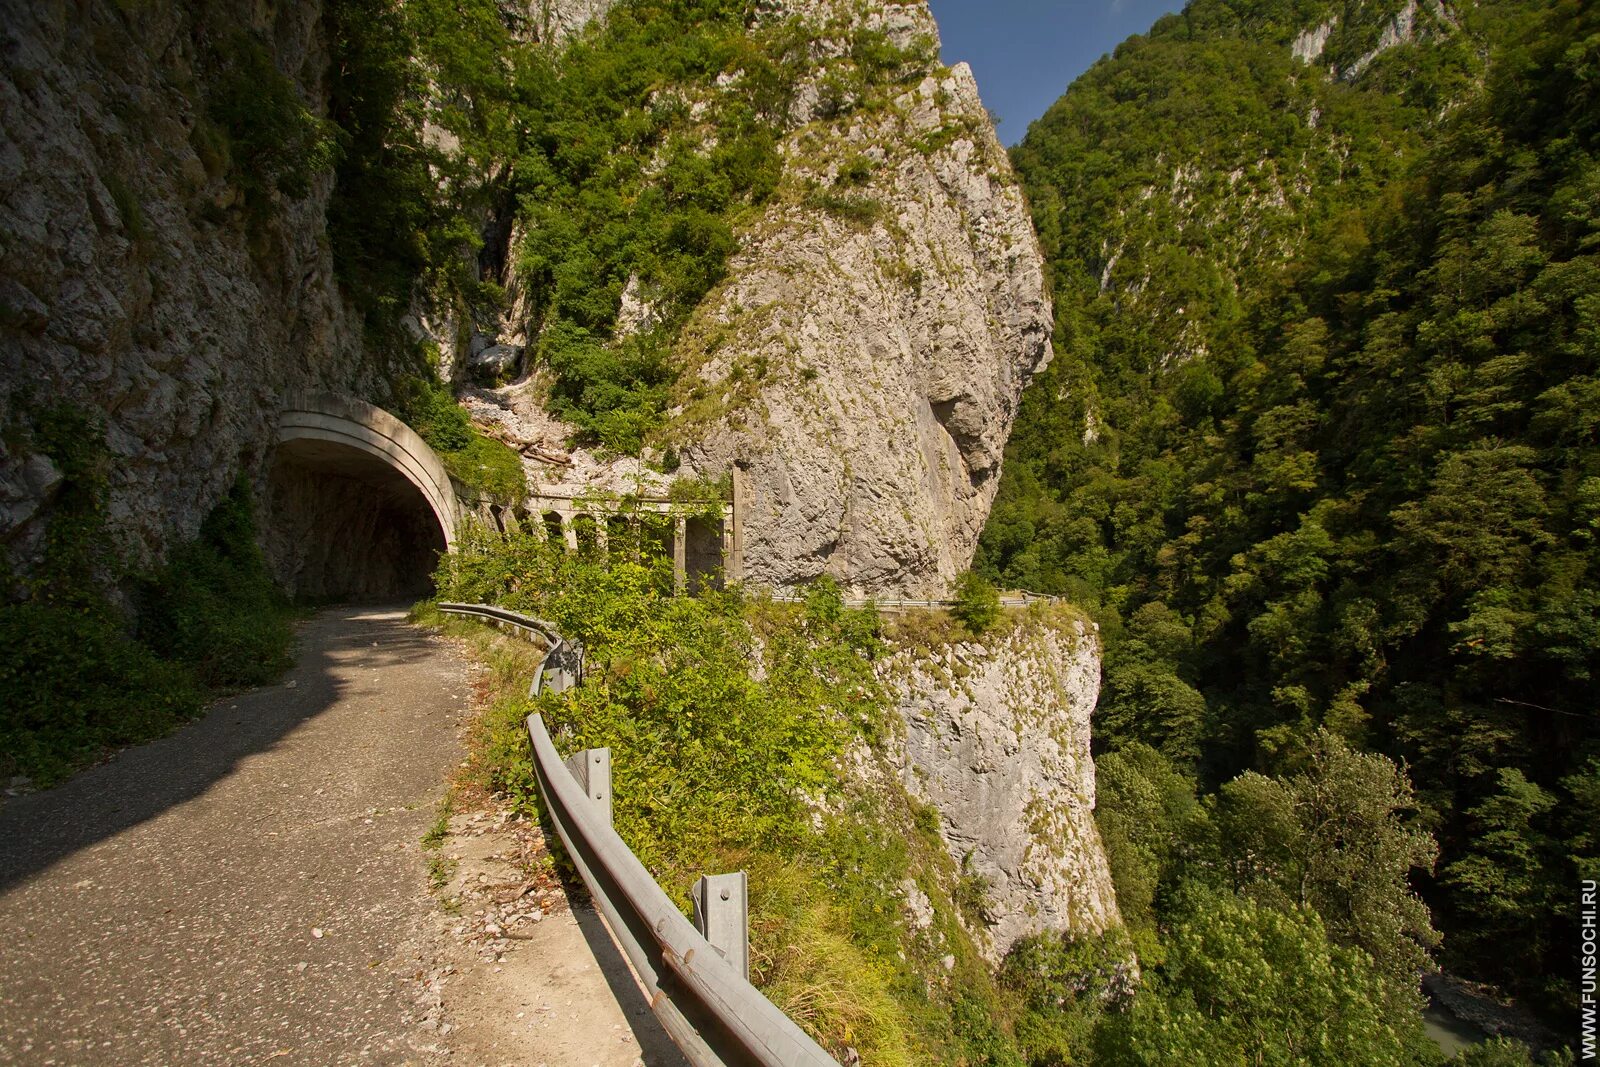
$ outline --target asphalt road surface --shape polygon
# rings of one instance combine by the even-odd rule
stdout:
[[[449,1056],[440,1020],[437,904],[428,896],[419,839],[431,823],[451,765],[461,758],[459,729],[469,704],[464,660],[449,644],[405,624],[403,608],[345,608],[323,612],[303,627],[298,664],[281,684],[220,701],[204,718],[164,740],[129,750],[53,790],[9,799],[0,810],[0,1063],[77,1064],[274,1063],[434,1063]]]

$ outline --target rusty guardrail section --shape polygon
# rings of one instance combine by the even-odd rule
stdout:
[[[609,749],[590,749],[562,760],[539,714],[527,718],[538,785],[552,822],[614,937],[632,966],[660,1023],[695,1067],[840,1067],[818,1044],[748,982],[747,896],[744,872],[702,877],[694,890],[695,922],[687,920],[611,826],[611,773]],[[529,692],[559,692],[578,683],[582,666],[582,646],[564,639],[552,625],[532,617],[484,605],[440,603],[440,611],[477,617],[537,634],[550,643]]]

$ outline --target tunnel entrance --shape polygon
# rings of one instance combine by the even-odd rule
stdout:
[[[371,452],[334,441],[303,438],[281,441],[269,475],[267,554],[279,581],[297,598],[338,600],[424,596],[432,591],[432,573],[447,545],[445,532],[426,495],[397,468]]]

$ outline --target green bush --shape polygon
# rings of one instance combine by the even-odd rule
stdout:
[[[965,626],[970,636],[979,637],[988,632],[1001,617],[1002,607],[998,591],[987,579],[975,572],[970,571],[963,574],[956,583],[954,601],[949,611]]]
[[[1107,1011],[1124,1010],[1137,988],[1138,960],[1134,944],[1124,929],[1115,928],[1099,936],[1072,937],[1050,932],[1019,940],[1008,952],[1000,970],[999,981],[1021,999],[1024,1010],[1016,1031],[1031,1064],[1092,1063],[1095,1027]]]
[[[832,764],[856,724],[876,729],[878,687],[870,668],[876,619],[843,608],[836,593],[821,593],[800,634],[775,628],[765,648],[769,676],[758,682],[746,670],[756,653],[742,600],[731,592],[674,597],[670,560],[607,563],[568,553],[536,533],[497,537],[478,531],[465,535],[457,551],[444,559],[437,577],[440,598],[500,604],[550,620],[567,636],[584,644],[589,682],[571,697],[540,702],[550,724],[574,747],[612,746],[614,762],[630,764],[626,777],[618,777],[615,820],[639,855],[654,866],[696,863],[695,857],[722,850],[788,843],[802,823],[801,798],[831,782]],[[662,821],[666,798],[670,798],[671,820]]]
[[[276,193],[297,200],[309,194],[313,178],[333,166],[337,151],[332,125],[310,112],[293,81],[277,69],[265,43],[241,32],[228,40],[215,56],[207,102],[208,117],[223,136],[230,167],[230,178],[245,191],[247,205],[259,214]]]
[[[857,154],[852,156],[839,166],[834,181],[836,185],[847,186],[862,186],[870,182],[874,169],[872,161],[863,155]]]
[[[861,230],[869,229],[886,215],[887,209],[883,201],[869,196],[847,194],[827,189],[814,195],[811,199],[813,205]]]
[[[617,345],[605,344],[589,330],[559,319],[545,328],[538,346],[538,358],[553,372],[555,379],[550,400],[556,412],[587,432],[589,436],[617,453],[636,454],[643,445],[644,436],[658,423],[668,403],[668,391],[674,378],[664,340],[659,334],[637,335]]]
[[[286,595],[273,583],[256,542],[256,531],[248,484],[241,478],[207,518],[196,540],[173,550],[166,565],[154,576],[141,583],[138,638],[162,658],[188,666],[199,685],[208,688],[236,688],[266,684],[290,665],[292,608]]]
[[[37,786],[50,786],[98,756],[105,748],[156,738],[198,712],[203,695],[192,673],[182,664],[165,661],[127,634],[122,623],[107,609],[75,609],[40,603],[0,606],[0,775],[25,775]]]
[[[519,454],[503,443],[486,436],[474,426],[467,411],[456,402],[450,390],[433,378],[412,377],[404,380],[398,393],[399,414],[438,455],[451,475],[465,486],[484,496],[503,502],[520,502],[527,493],[525,475]]]
[[[288,665],[290,605],[270,580],[256,544],[248,485],[241,479],[206,520],[198,540],[172,549],[167,564],[153,575],[130,579],[108,548],[111,541],[105,525],[107,456],[103,431],[80,412],[60,406],[34,416],[30,446],[51,457],[63,474],[47,529],[44,561],[14,592],[23,599],[0,607],[0,775],[21,774],[41,786],[55,783],[112,747],[153,739],[198,713],[210,688],[262,684]],[[113,606],[107,593],[118,581],[132,589],[135,611],[130,615]]]
[[[1188,891],[1151,988],[1137,996],[1126,1013],[1107,1016],[1098,1029],[1095,1061],[1113,1067],[1178,1063],[1290,1065],[1381,1065],[1437,1062],[1439,1055],[1423,1030],[1414,975],[1397,984],[1358,949],[1332,945],[1316,912],[1304,907],[1273,908],[1226,892]]]

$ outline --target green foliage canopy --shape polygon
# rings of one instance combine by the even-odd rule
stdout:
[[[1273,773],[1223,790],[1267,821],[1235,830],[1266,833],[1297,803],[1295,781],[1321,730],[1403,761],[1440,848],[1439,876],[1413,875],[1445,933],[1444,963],[1525,994],[1554,1013],[1571,997],[1542,978],[1571,964],[1553,934],[1572,908],[1561,888],[1595,864],[1594,839],[1565,815],[1588,799],[1600,734],[1591,696],[1600,658],[1600,542],[1595,538],[1600,462],[1600,331],[1594,48],[1600,29],[1593,6],[1561,0],[1476,4],[1453,26],[1419,23],[1411,41],[1386,51],[1359,77],[1338,81],[1289,57],[1285,44],[1335,13],[1327,4],[1197,1],[1083,76],[1014,153],[1054,272],[1059,358],[1024,398],[1001,489],[975,565],[997,581],[1066,594],[1098,612],[1107,649],[1097,744],[1112,750],[1140,741],[1174,760],[1206,792],[1250,769]],[[1344,11],[1319,63],[1348,64],[1369,50],[1391,7]],[[1157,852],[1148,840],[1138,854],[1135,900],[1151,899]],[[1337,934],[1345,922],[1325,899],[1324,927]],[[1386,910],[1402,929],[1426,925]]]

